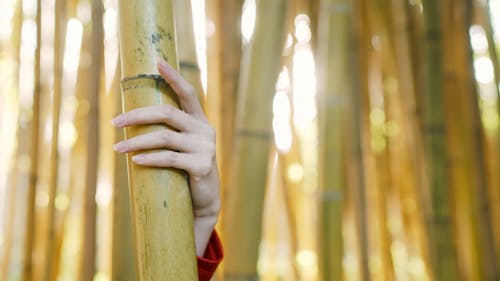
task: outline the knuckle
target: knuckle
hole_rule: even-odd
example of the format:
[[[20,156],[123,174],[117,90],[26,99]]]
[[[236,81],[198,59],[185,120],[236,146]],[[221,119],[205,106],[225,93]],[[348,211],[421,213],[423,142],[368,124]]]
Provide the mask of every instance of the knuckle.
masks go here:
[[[172,133],[168,129],[164,129],[164,131],[163,129],[160,135],[162,143],[166,144],[169,143],[172,137]]]
[[[170,165],[176,165],[178,162],[178,155],[175,153],[171,151],[166,151],[165,154],[165,161]]]
[[[170,119],[173,113],[173,109],[170,105],[166,104],[162,105],[161,106],[161,112],[163,116],[163,119],[166,121]]]

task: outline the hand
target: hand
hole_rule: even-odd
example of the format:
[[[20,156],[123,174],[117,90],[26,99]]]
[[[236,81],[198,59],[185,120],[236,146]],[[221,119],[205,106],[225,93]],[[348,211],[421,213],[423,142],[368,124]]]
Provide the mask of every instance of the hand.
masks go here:
[[[177,168],[189,172],[189,182],[193,204],[194,230],[197,256],[203,256],[214,227],[217,221],[220,208],[220,187],[215,148],[215,131],[209,123],[199,103],[195,89],[174,69],[161,59],[158,63],[158,69],[161,75],[171,87],[178,96],[182,110],[168,104],[144,107],[135,109],[117,116],[112,121],[113,125],[119,128],[138,125],[164,123],[177,130],[166,129],[140,135],[118,143],[114,145],[113,149],[121,153],[140,152],[131,158],[136,164],[154,167]],[[146,152],[151,149],[164,149],[158,152]]]

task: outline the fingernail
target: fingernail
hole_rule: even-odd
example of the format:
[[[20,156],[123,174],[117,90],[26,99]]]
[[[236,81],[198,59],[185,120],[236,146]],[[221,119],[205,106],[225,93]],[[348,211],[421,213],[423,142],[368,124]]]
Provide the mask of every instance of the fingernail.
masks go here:
[[[118,143],[113,146],[113,150],[123,153],[124,152],[126,152],[126,146],[124,142],[120,142]]]
[[[145,160],[145,156],[143,155],[136,155],[132,157],[132,161],[137,162],[135,163],[140,163],[144,161]]]
[[[120,115],[116,117],[111,120],[111,124],[116,127],[120,127],[124,125],[125,123],[125,121],[122,115]]]

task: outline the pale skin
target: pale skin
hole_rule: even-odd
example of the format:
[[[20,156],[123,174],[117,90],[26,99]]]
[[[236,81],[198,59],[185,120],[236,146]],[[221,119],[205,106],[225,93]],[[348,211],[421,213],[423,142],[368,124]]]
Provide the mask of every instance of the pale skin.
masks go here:
[[[215,154],[215,131],[208,121],[198,100],[196,91],[192,85],[188,82],[173,68],[164,61],[160,59],[157,66],[159,73],[172,88],[178,97],[181,109],[168,105],[157,105],[135,109],[116,116],[111,122],[115,126],[121,128],[138,125],[163,123],[176,130],[167,129],[137,136],[115,144],[113,148],[116,152],[125,153],[134,152],[138,153],[132,159],[136,164],[145,166],[182,169],[188,172],[193,206],[194,224],[194,232],[197,256],[203,256],[217,220],[220,209],[220,184]],[[147,152],[151,149],[162,149],[157,152]]]

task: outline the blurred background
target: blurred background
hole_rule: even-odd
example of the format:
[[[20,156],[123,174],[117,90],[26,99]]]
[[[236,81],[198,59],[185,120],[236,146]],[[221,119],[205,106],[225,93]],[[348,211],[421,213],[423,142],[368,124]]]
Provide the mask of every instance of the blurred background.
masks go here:
[[[196,70],[192,81],[201,79],[200,96],[208,116],[217,131],[217,150],[222,182],[223,207],[218,227],[227,255],[215,278],[220,280],[500,280],[500,166],[499,85],[500,0],[174,0],[180,71]],[[122,131],[110,127],[109,119],[121,112],[119,42],[119,17],[117,0],[1,0],[0,11],[0,280],[88,280],[135,280],[125,157],[115,154],[110,147],[124,136]]]

